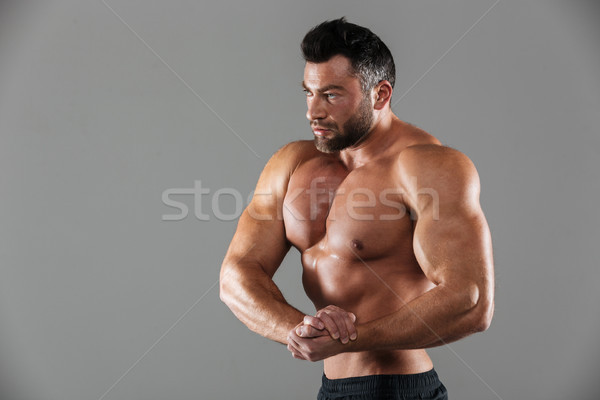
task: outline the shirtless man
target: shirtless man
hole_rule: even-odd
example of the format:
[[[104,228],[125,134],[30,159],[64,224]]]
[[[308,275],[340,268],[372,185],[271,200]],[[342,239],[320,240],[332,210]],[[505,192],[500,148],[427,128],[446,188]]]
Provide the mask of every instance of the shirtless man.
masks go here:
[[[425,348],[441,345],[489,328],[493,312],[493,258],[489,229],[479,203],[479,177],[471,161],[460,152],[443,146],[431,135],[397,118],[389,108],[396,74],[389,49],[370,30],[341,20],[325,22],[309,31],[301,45],[306,62],[303,83],[314,141],[297,141],[284,146],[269,160],[260,177],[253,198],[241,218],[223,263],[221,273],[221,297],[239,319],[258,334],[286,345],[295,358],[313,361],[324,360],[324,376],[318,399],[350,398],[448,399],[445,387],[439,380]],[[292,245],[301,253],[304,289],[318,311],[311,317],[289,305],[271,278]]]

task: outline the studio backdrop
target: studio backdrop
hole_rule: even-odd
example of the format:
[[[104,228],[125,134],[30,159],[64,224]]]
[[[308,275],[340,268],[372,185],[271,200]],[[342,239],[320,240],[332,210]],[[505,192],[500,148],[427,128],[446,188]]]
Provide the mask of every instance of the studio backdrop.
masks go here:
[[[250,332],[219,299],[218,276],[223,256],[264,164],[275,151],[292,140],[311,139],[301,85],[304,64],[298,46],[306,31],[322,21],[342,17],[375,31],[390,48],[396,60],[397,80],[392,102],[395,113],[469,156],[478,168],[482,184],[481,202],[493,236],[497,287],[495,319],[488,331],[430,351],[434,364],[452,399],[481,400],[546,399],[597,400],[600,275],[597,258],[600,220],[597,206],[599,193],[600,5],[584,0],[497,1],[288,1],[94,0],[4,1],[0,3],[0,394],[1,400],[262,399],[316,399],[323,364],[294,360],[286,348]],[[289,302],[306,313],[315,312],[302,290],[300,256],[292,249],[274,278]]]

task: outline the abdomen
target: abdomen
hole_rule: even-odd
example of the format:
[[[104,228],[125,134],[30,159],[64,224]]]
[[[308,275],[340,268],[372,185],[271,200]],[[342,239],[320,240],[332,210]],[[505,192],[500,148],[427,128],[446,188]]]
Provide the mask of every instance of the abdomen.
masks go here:
[[[332,304],[356,314],[358,319],[358,323],[378,318],[396,311],[406,303],[434,286],[425,276],[413,257],[404,257],[398,254],[391,256],[377,259],[343,258],[329,251],[325,243],[320,243],[304,251],[302,255],[303,273],[303,283],[305,291],[315,306],[317,310]]]

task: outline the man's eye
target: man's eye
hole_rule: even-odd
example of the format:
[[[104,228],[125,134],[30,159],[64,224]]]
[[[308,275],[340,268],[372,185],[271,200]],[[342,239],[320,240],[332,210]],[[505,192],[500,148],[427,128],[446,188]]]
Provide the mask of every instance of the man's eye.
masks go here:
[[[337,97],[337,95],[332,93],[327,93],[326,95],[328,99],[335,99],[333,98]]]
[[[310,96],[311,94],[309,90],[305,89],[304,88],[303,92],[306,96]]]

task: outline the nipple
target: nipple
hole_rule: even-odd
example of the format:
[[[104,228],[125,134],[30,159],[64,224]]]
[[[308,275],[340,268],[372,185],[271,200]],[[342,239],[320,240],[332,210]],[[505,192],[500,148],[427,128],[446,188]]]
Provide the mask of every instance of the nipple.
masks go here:
[[[351,242],[351,244],[352,248],[357,250],[361,250],[363,249],[363,245],[361,241],[356,239],[353,239]]]

